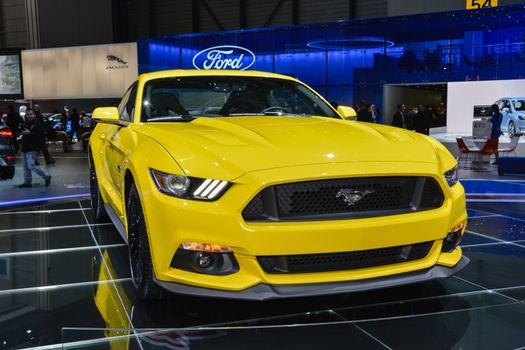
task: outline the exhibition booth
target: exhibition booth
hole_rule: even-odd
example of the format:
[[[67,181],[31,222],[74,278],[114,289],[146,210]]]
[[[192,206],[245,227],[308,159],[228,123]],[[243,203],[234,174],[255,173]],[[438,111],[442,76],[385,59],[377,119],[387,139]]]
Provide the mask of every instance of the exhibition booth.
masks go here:
[[[46,143],[57,164],[43,166],[53,177],[51,186],[15,187],[25,180],[19,158],[14,179],[0,182],[0,348],[133,349],[308,349],[331,348],[382,349],[521,349],[525,343],[522,322],[525,318],[525,279],[520,272],[525,266],[525,183],[520,176],[501,174],[481,156],[457,171],[454,160],[434,139],[458,156],[457,138],[466,138],[482,147],[490,133],[488,107],[497,101],[504,115],[502,145],[521,140],[507,136],[511,127],[517,137],[525,130],[525,6],[519,5],[468,11],[146,38],[132,43],[31,50],[0,50],[1,107],[39,104],[44,112],[74,107],[91,112],[97,106],[117,106],[123,94],[125,104],[98,112],[105,131],[94,135],[96,152],[90,155],[77,144],[66,154],[54,141]],[[390,125],[398,104],[412,106],[446,106],[446,118],[435,124],[428,140],[399,130],[325,118],[265,108],[256,113],[220,113],[230,96],[242,97],[250,84],[224,80],[203,82],[190,79],[182,94],[205,87],[211,98],[209,108],[189,110],[187,114],[154,111],[155,100],[173,102],[176,73],[155,76],[162,81],[148,100],[145,84],[132,86],[138,74],[170,69],[257,70],[292,76],[310,85],[331,104],[356,106],[362,99],[384,111],[375,122]],[[162,292],[149,300],[137,292],[143,280],[133,272],[149,263],[151,281],[167,285],[181,293]],[[153,248],[164,252],[155,259],[134,260],[150,251],[146,226],[154,223],[159,235]],[[232,294],[263,290],[263,296],[238,301]],[[149,117],[132,124],[136,105]],[[518,143],[513,155],[525,155],[525,146]],[[352,286],[352,293],[342,293],[346,282]],[[410,219],[411,230],[403,230],[403,221]],[[327,283],[321,278],[326,272],[334,279]],[[158,261],[167,262],[156,276]],[[285,283],[290,275],[302,283]],[[402,243],[419,234],[418,242]],[[197,117],[207,109],[210,118]],[[321,284],[329,293],[316,292]],[[215,272],[207,263],[224,269]],[[392,267],[397,274],[384,275]]]
[[[472,108],[465,103],[458,109],[459,96],[470,96],[478,104],[490,104],[502,96],[519,96],[519,90],[514,87],[490,94],[484,86],[473,83],[454,86],[463,89],[459,95],[449,93],[447,83],[520,79],[525,78],[525,50],[521,20],[525,14],[524,6],[506,6],[483,10],[479,12],[463,11],[320,24],[181,35],[142,39],[138,43],[139,73],[168,69],[249,69],[273,72],[293,76],[313,87],[328,100],[347,105],[354,105],[362,100],[379,105],[384,112],[384,122],[389,125],[398,104],[421,105],[448,103],[447,122],[451,132],[471,132]],[[487,94],[473,95],[484,89]]]

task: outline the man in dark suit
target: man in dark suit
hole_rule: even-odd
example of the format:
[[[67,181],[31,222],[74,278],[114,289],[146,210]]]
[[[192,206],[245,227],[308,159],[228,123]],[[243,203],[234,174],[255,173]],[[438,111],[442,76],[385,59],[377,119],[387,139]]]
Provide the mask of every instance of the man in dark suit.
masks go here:
[[[405,110],[405,106],[404,104],[400,104],[399,103],[397,112],[395,113],[393,117],[392,126],[394,126],[407,129],[406,128],[407,126],[406,121]]]
[[[51,156],[47,148],[46,139],[45,129],[45,125],[47,122],[41,112],[40,107],[37,103],[33,106],[33,110],[36,117],[36,121],[39,123],[40,127],[44,132],[43,136],[41,139],[41,149],[40,149],[43,153],[47,166],[48,165],[55,163],[55,161]]]
[[[360,102],[359,108],[356,114],[357,118],[357,121],[368,122],[373,123],[374,121],[372,114],[369,108],[369,106],[367,102],[363,100],[363,101]]]

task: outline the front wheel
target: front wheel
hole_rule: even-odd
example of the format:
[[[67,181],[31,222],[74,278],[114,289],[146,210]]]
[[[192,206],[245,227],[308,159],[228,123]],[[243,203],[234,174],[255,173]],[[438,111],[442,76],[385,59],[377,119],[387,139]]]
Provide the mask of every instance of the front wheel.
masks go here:
[[[514,122],[510,121],[512,122],[509,122],[508,131],[509,136],[511,139],[515,137],[516,135],[516,128]]]
[[[128,192],[126,209],[129,247],[129,254],[132,278],[133,284],[139,298],[145,300],[159,299],[162,294],[162,290],[154,281],[154,274],[149,245],[147,230],[139,195],[135,184],[132,184]]]

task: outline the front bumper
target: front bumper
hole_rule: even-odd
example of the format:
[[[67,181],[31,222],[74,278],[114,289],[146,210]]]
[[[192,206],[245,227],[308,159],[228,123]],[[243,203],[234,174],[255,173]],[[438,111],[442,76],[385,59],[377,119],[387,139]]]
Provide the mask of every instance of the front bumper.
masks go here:
[[[358,292],[368,290],[379,289],[415,283],[441,278],[446,278],[456,273],[465,267],[471,261],[463,255],[457,265],[451,268],[437,265],[428,269],[392,276],[356,281],[351,281],[332,283],[324,283],[281,285],[259,284],[239,292],[197,287],[171,282],[167,282],[155,280],[158,285],[167,290],[174,293],[196,296],[259,301],[275,299],[298,297],[307,297],[354,292]]]
[[[155,188],[149,176],[145,177],[148,183],[142,183],[140,187],[156,279],[161,286],[175,292],[195,295],[210,295],[208,289],[220,297],[242,298],[244,294],[262,294],[246,298],[255,300],[276,297],[287,297],[311,295],[337,293],[348,291],[376,288],[434,278],[436,271],[405,282],[403,277],[416,271],[434,271],[444,269],[453,273],[461,258],[461,250],[457,249],[452,253],[441,253],[442,241],[450,229],[467,220],[464,191],[460,183],[450,188],[442,176],[436,177],[442,170],[430,163],[368,163],[358,169],[352,164],[329,164],[267,170],[249,174],[239,178],[220,200],[213,202],[182,200],[164,195]],[[267,178],[283,183],[311,179],[316,177],[372,176],[385,174],[396,175],[434,176],[446,194],[442,208],[417,213],[349,220],[265,223],[246,223],[241,216],[242,209],[262,187],[272,184]],[[425,258],[404,263],[353,270],[292,274],[266,274],[257,261],[257,256],[338,253],[390,247],[434,241],[431,251]],[[232,247],[240,268],[238,272],[225,276],[214,276],[186,271],[170,267],[174,254],[182,242],[197,242],[217,244]],[[390,281],[378,286],[375,281]]]

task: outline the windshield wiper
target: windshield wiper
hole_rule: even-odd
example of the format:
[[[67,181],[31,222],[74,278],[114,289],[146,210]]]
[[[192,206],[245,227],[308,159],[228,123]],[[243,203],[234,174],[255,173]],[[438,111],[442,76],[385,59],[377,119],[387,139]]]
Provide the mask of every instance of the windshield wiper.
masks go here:
[[[262,113],[252,113],[246,112],[248,113],[231,113],[226,116],[263,116],[266,114]]]
[[[312,115],[310,114],[301,114],[284,112],[276,111],[272,112],[271,111],[262,113],[263,115],[276,116],[282,116],[299,117],[307,117]]]
[[[187,122],[196,119],[196,117],[192,115],[188,114],[187,115],[183,114],[184,115],[164,116],[152,118],[147,119],[148,122],[161,122],[178,121]]]
[[[231,113],[226,116],[281,116],[300,117],[308,117],[312,115],[310,114],[297,114],[285,112],[265,112],[261,113]]]

